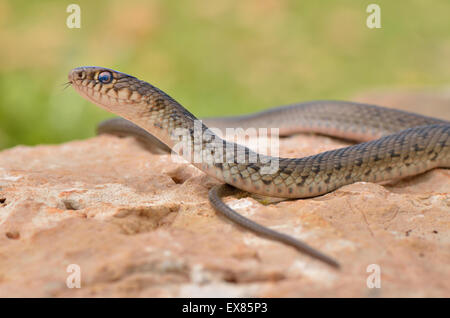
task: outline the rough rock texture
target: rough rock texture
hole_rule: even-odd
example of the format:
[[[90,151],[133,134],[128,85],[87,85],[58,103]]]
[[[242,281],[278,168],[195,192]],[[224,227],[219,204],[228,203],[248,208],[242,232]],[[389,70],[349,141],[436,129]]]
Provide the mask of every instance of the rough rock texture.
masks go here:
[[[287,201],[264,206],[251,197],[228,197],[227,202],[244,215],[270,227],[297,237],[341,261],[342,269],[337,271],[284,245],[258,237],[238,227],[213,211],[207,200],[208,189],[218,182],[184,162],[173,163],[169,155],[153,155],[144,150],[131,138],[120,139],[112,136],[101,136],[83,141],[75,141],[60,145],[29,147],[20,146],[0,152],[0,296],[67,297],[97,296],[178,297],[327,297],[335,296],[384,297],[450,296],[450,170],[437,169],[418,176],[383,184],[361,183],[345,186],[329,194],[311,199]],[[300,135],[281,140],[281,154],[285,156],[303,156],[347,145],[329,137]],[[81,270],[81,288],[70,289],[66,285],[69,264],[78,264]],[[368,288],[367,279],[373,272],[366,272],[369,264],[378,264],[381,270],[381,288]]]

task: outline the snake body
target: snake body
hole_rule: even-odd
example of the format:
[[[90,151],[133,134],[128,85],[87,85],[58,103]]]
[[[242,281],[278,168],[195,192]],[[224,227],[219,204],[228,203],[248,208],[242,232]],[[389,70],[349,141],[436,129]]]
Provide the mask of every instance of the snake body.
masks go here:
[[[184,145],[178,152],[207,174],[225,183],[242,190],[263,195],[286,198],[301,198],[321,195],[344,185],[360,181],[374,182],[413,175],[438,167],[450,167],[450,122],[438,119],[382,107],[349,102],[329,101],[318,101],[292,105],[238,118],[209,118],[202,122],[167,94],[148,83],[126,74],[101,67],[79,67],[69,72],[69,81],[82,96],[101,107],[124,118],[107,121],[99,126],[99,132],[111,132],[119,135],[131,133],[149,144],[157,144],[165,151]],[[280,128],[280,135],[287,135],[297,132],[309,131],[365,142],[303,158],[280,158],[257,153],[244,146],[224,140],[207,127],[209,125],[220,128],[231,127]],[[333,266],[337,266],[337,262],[293,238],[261,226],[241,216],[221,201],[227,187],[214,187],[210,192],[210,201],[215,208],[239,224],[256,232],[288,244]]]

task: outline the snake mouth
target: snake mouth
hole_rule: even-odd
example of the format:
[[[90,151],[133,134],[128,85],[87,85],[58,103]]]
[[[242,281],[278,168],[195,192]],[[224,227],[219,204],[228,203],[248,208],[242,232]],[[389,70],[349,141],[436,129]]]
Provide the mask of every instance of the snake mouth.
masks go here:
[[[72,69],[68,75],[68,86],[72,86],[80,95],[89,101],[109,112],[117,114],[123,117],[132,119],[136,116],[141,117],[148,107],[145,97],[145,93],[151,88],[151,85],[127,74],[102,67],[85,66]]]
[[[82,96],[93,103],[105,109],[110,111],[111,104],[113,101],[111,97],[106,93],[111,90],[114,90],[113,83],[102,83],[99,79],[99,74],[107,69],[101,67],[86,66],[82,67],[78,67],[73,69],[69,72],[67,86],[71,86]],[[111,76],[114,73],[110,72]],[[115,102],[120,102],[116,100]]]

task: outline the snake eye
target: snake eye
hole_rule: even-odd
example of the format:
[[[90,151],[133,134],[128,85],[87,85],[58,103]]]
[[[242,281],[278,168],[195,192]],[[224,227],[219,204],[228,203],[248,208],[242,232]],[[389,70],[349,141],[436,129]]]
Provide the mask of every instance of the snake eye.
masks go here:
[[[103,71],[98,75],[98,79],[101,83],[106,84],[110,83],[112,81],[113,77],[111,73],[112,72],[107,71]]]

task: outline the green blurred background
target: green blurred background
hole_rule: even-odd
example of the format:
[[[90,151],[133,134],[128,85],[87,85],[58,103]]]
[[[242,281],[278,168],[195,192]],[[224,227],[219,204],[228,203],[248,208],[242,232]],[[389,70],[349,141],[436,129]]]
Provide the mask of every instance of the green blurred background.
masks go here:
[[[0,1],[0,149],[19,144],[55,143],[92,136],[97,122],[111,115],[84,100],[70,88],[63,90],[70,68],[85,65],[95,65],[113,68],[146,80],[167,92],[198,116],[226,115],[252,112],[276,105],[315,99],[347,99],[361,91],[381,87],[436,87],[448,84],[450,73],[450,0],[370,1],[342,0],[329,1],[239,0],[81,1]],[[70,29],[66,27],[67,7],[72,2],[81,6],[81,29]],[[368,29],[366,8],[371,2],[381,6],[381,29]]]

